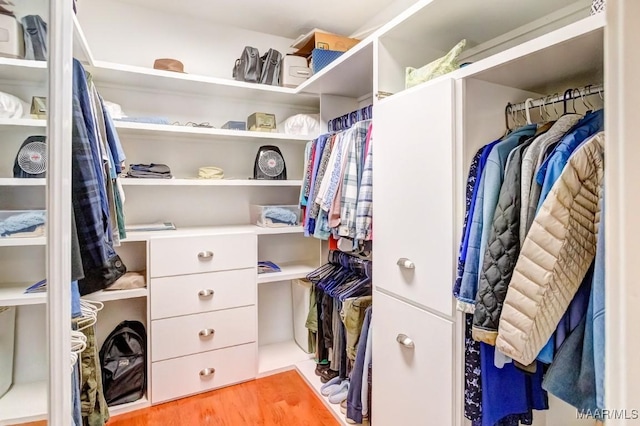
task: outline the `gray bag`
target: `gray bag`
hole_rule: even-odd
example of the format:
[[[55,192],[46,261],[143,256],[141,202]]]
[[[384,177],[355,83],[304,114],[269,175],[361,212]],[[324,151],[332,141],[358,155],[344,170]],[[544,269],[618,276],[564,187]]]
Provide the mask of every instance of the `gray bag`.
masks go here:
[[[280,78],[281,74],[282,56],[280,52],[274,49],[270,49],[267,53],[261,57],[262,63],[262,69],[260,83],[269,85],[280,86],[281,84]]]
[[[233,76],[234,80],[256,83],[260,82],[262,71],[262,62],[257,48],[246,46],[243,51],[240,59],[237,59],[233,70]]]

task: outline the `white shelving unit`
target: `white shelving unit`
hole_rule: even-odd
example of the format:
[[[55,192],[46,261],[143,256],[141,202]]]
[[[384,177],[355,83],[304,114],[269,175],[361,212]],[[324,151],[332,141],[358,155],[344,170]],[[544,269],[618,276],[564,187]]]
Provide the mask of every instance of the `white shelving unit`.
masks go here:
[[[46,303],[46,292],[38,293],[25,294],[25,290],[32,284],[21,283],[19,284],[3,284],[0,288],[0,307],[5,306],[14,306],[37,305]]]
[[[272,273],[258,274],[258,284],[263,284],[290,280],[295,279],[305,278],[308,274],[316,269],[318,265],[311,262],[299,263],[279,264],[281,271]]]
[[[300,92],[341,96],[353,98],[360,98],[371,95],[373,90],[373,36],[370,36],[345,53],[318,73],[314,75],[296,89]]]
[[[4,127],[24,127],[43,130],[46,128],[46,120],[42,119],[20,118],[18,119],[0,118],[0,129]],[[4,69],[0,63],[0,70]]]
[[[313,354],[307,354],[297,345],[295,341],[285,341],[285,342],[270,344],[259,347],[259,364],[258,377],[262,377],[293,369],[296,364],[313,358]]]
[[[45,83],[47,76],[47,66],[46,62],[40,61],[29,60],[9,58],[0,58],[0,81],[15,81],[35,83]]]
[[[126,178],[122,179],[122,186],[234,186],[257,187],[298,187],[302,185],[302,180],[263,180],[233,179],[223,179],[217,180],[192,178],[194,179],[175,178],[173,179],[147,179]]]
[[[0,178],[0,187],[4,186],[7,187],[44,187],[46,184],[46,178]]]
[[[42,246],[46,245],[46,237],[30,237],[20,238],[2,237],[0,240],[0,247],[11,247],[34,246]]]
[[[118,130],[118,134],[122,136],[163,136],[174,137],[178,136],[187,138],[201,139],[209,141],[218,141],[251,142],[257,141],[262,142],[290,142],[303,143],[314,138],[311,136],[304,136],[290,135],[282,133],[259,132],[195,127],[172,125],[165,125],[120,121],[116,120],[115,125]]]
[[[115,416],[127,413],[133,411],[146,408],[150,406],[150,403],[147,397],[145,397],[133,402],[109,407],[110,416]]]
[[[246,83],[228,79],[171,72],[141,67],[98,61],[94,61],[93,66],[87,68],[98,84],[107,87],[133,87],[157,92],[191,94],[228,98],[241,99],[264,103],[282,103],[301,106],[317,106],[317,97],[308,95],[298,95],[295,89],[258,84]]]
[[[48,386],[46,381],[40,381],[36,382],[14,384],[10,389],[0,400],[0,426],[5,426],[36,421],[45,420],[47,415],[47,402]]]
[[[85,296],[82,298],[92,301],[106,302],[119,300],[123,300],[137,298],[143,298],[148,296],[149,292],[147,288],[137,288],[139,289],[119,290],[112,290],[108,291],[102,290]]]

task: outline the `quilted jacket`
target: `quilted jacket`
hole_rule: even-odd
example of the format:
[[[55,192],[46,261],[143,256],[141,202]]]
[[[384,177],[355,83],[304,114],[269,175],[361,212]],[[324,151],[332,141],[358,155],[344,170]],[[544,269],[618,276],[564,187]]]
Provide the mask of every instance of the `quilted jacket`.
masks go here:
[[[498,326],[503,304],[515,265],[520,251],[519,224],[521,206],[520,193],[520,187],[522,152],[524,145],[515,149],[506,172],[505,179],[501,187],[498,202],[493,219],[482,266],[474,314],[472,335],[475,340],[494,345],[498,332]]]
[[[600,132],[577,149],[569,160],[538,213],[523,245],[505,300],[500,321],[496,346],[504,354],[525,365],[532,363],[552,334],[571,301],[595,256],[598,224],[599,226],[604,166],[604,133]]]

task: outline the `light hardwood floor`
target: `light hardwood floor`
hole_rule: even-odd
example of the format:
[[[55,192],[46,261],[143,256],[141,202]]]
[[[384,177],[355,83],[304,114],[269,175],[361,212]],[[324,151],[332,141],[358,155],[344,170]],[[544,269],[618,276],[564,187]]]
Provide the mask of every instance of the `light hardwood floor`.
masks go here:
[[[339,424],[297,372],[290,371],[253,381],[137,411],[112,418],[107,426],[246,426],[335,426]],[[24,424],[23,426],[45,426],[46,422]]]

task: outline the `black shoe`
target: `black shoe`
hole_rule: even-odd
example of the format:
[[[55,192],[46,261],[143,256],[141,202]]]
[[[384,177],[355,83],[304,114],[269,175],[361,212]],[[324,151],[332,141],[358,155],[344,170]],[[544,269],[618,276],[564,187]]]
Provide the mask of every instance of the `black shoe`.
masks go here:
[[[319,364],[319,362],[316,366],[315,373],[317,376],[322,376],[325,371],[329,369],[330,364],[329,363],[325,364]]]
[[[338,372],[330,369],[325,370],[320,376],[320,379],[322,383],[326,383],[330,380],[338,376],[339,374]]]

